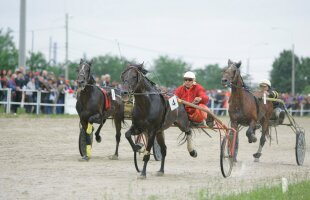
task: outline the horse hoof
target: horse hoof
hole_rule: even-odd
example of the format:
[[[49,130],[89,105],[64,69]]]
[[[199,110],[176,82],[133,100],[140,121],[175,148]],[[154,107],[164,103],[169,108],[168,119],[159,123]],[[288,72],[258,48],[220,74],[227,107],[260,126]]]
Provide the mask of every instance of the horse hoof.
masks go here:
[[[78,160],[80,161],[89,161],[90,157],[86,156],[84,156],[80,159]]]
[[[144,144],[141,143],[137,143],[135,146],[135,152],[143,153],[145,150],[146,149],[142,147],[144,147]]]
[[[112,155],[108,157],[110,158],[108,159],[113,160],[118,160],[118,156],[116,155]]]
[[[136,179],[145,180],[146,179],[146,175],[140,175],[136,177],[138,178]]]
[[[260,153],[256,153],[252,155],[254,156],[252,157],[259,159],[260,158],[262,154]]]
[[[257,140],[257,138],[255,137],[254,138],[253,136],[252,141],[254,144]]]
[[[96,136],[96,139],[97,143],[100,143],[101,141],[101,136],[97,136],[99,137]]]
[[[157,171],[156,176],[164,176],[164,172],[160,171]]]
[[[198,155],[196,150],[192,150],[190,153],[191,157],[192,157],[196,158],[197,156]]]
[[[255,158],[254,161],[255,162],[259,162],[259,158]]]

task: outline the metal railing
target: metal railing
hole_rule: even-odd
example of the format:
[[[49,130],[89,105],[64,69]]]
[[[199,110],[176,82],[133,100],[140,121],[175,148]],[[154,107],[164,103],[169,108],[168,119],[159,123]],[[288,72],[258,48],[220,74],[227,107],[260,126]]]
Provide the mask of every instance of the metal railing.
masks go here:
[[[51,103],[45,103],[41,102],[42,94],[43,93],[50,93],[50,91],[38,90],[32,90],[24,89],[19,91],[23,93],[23,95],[26,95],[26,92],[33,92],[37,93],[36,98],[36,102],[25,102],[23,97],[22,100],[18,102],[12,101],[12,89],[10,88],[0,88],[0,92],[2,91],[6,93],[7,94],[3,96],[7,97],[1,101],[0,100],[0,105],[4,105],[6,109],[6,113],[10,113],[11,111],[11,105],[19,105],[22,107],[25,105],[31,105],[36,107],[36,114],[40,114],[41,106],[46,106],[57,107],[59,106],[64,107],[64,110],[69,107],[75,107],[75,103],[74,101],[66,102],[66,100],[63,104]],[[211,98],[210,99],[211,103],[210,106],[210,110],[214,113],[219,114],[217,113],[221,113],[221,115],[227,116],[228,114],[228,108],[226,108],[218,107],[215,102],[215,99]],[[310,109],[306,110],[304,109],[304,105],[302,104],[300,110],[294,110],[291,108],[287,110],[292,114],[299,114],[299,116],[303,116],[306,114],[310,115]],[[69,93],[65,92],[65,100],[66,98],[68,94]],[[52,90],[52,92],[56,92],[58,90]]]
[[[49,93],[54,92],[56,92],[54,90],[50,91],[36,90],[23,89],[18,91],[18,92],[22,92],[22,96],[23,96],[27,95],[24,93],[29,92],[33,92],[37,93],[36,98],[36,102],[25,102],[24,99],[26,98],[22,97],[22,100],[18,102],[14,101],[12,101],[12,89],[10,88],[6,88],[4,89],[0,89],[0,91],[4,91],[6,94],[2,96],[6,97],[6,101],[4,101],[4,98],[1,102],[0,100],[0,104],[4,105],[6,109],[5,109],[7,114],[9,114],[11,111],[11,105],[19,105],[22,107],[24,107],[24,105],[29,105],[36,106],[36,114],[40,114],[40,110],[41,106],[53,106],[51,107],[61,106],[65,108],[66,104],[48,103],[41,102],[42,94],[43,93],[51,94]]]

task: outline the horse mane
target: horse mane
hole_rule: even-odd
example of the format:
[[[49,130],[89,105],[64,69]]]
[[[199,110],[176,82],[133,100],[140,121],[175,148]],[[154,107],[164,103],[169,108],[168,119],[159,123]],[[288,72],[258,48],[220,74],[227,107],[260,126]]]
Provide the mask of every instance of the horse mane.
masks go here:
[[[155,83],[147,77],[146,76],[149,72],[148,70],[144,68],[144,62],[140,64],[128,64],[128,67],[134,67],[138,69],[138,71],[142,73],[144,78],[153,86],[156,86],[156,83]]]

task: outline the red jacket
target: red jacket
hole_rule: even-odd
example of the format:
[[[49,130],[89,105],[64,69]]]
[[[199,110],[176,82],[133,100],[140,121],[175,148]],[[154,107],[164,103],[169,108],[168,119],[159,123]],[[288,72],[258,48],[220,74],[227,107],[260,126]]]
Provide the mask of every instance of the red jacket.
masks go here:
[[[201,85],[196,83],[195,85],[188,89],[183,85],[177,88],[175,92],[175,94],[177,97],[189,102],[192,103],[196,96],[197,97],[201,97],[202,99],[199,104],[207,104],[209,99],[207,95],[206,94],[205,90]],[[189,107],[190,106],[185,106],[187,113],[191,114],[195,112],[195,108]]]

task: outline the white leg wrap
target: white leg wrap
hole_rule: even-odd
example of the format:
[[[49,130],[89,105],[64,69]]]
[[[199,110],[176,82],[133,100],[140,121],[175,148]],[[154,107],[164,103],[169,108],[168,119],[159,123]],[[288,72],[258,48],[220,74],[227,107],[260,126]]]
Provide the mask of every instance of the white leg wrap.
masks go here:
[[[192,152],[194,150],[193,145],[192,136],[191,135],[187,135],[187,146],[188,152]]]
[[[144,155],[150,155],[150,152],[145,150],[144,153]]]

